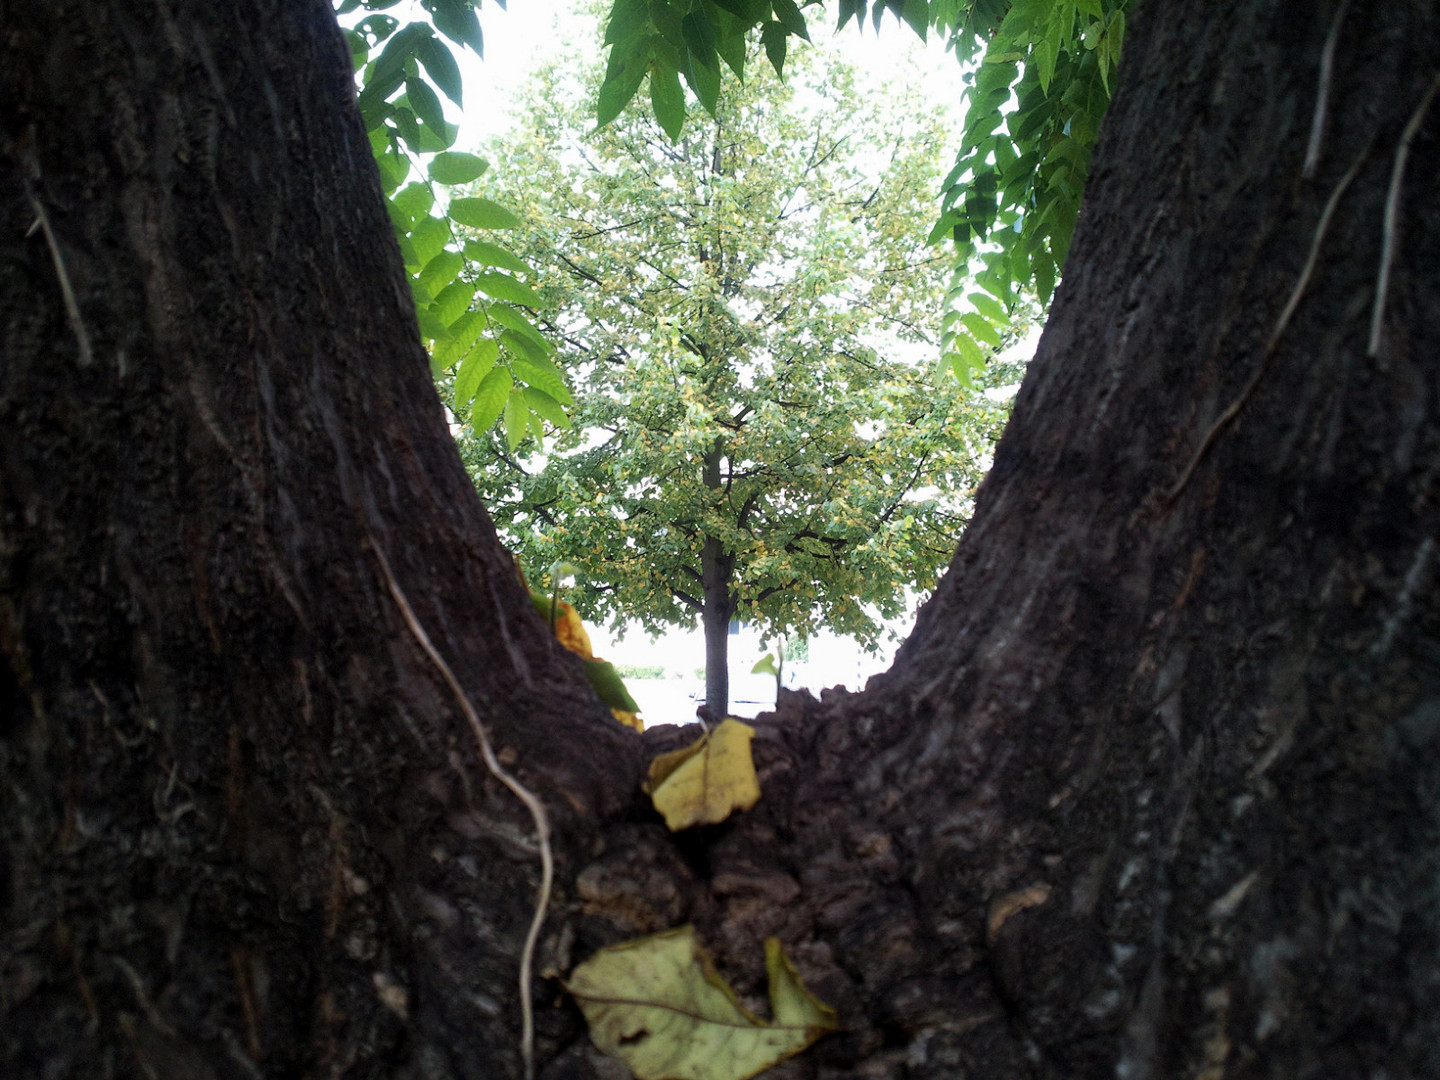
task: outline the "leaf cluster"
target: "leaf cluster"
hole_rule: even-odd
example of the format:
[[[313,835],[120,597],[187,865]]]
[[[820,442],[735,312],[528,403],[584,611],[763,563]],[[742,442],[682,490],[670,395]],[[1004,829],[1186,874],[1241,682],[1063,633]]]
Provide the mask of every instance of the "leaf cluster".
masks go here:
[[[945,365],[964,381],[978,371],[985,346],[1004,333],[1017,295],[1031,294],[1048,303],[1068,251],[1091,154],[1123,44],[1127,0],[838,0],[838,27],[872,25],[878,31],[887,11],[923,38],[933,31],[942,35],[960,65],[966,109],[961,145],[952,170],[942,183],[939,210],[929,239],[953,241],[957,271],[948,298],[954,316],[945,329]],[[804,12],[821,13],[826,5],[816,2],[799,9],[791,0],[614,0],[604,41],[611,49],[606,77],[596,96],[598,123],[610,123],[649,79],[651,106],[660,125],[675,139],[687,118],[681,78],[707,112],[715,113],[723,66],[743,78],[746,37],[757,32],[776,72],[783,70],[791,38],[810,40]]]
[[[421,5],[429,19],[405,23],[384,12],[399,0],[341,0],[336,13],[351,20],[346,30],[359,80],[358,101],[409,278],[422,338],[453,408],[481,432],[501,422],[512,448],[531,434],[541,439],[548,425],[567,427],[572,400],[566,378],[553,360],[555,348],[528,315],[540,302],[530,283],[534,270],[493,234],[519,225],[516,215],[491,198],[462,192],[488,171],[488,161],[473,154],[453,150],[457,126],[446,120],[441,95],[459,108],[463,103],[462,80],[451,45],[482,53],[483,38],[473,0],[427,0]]]

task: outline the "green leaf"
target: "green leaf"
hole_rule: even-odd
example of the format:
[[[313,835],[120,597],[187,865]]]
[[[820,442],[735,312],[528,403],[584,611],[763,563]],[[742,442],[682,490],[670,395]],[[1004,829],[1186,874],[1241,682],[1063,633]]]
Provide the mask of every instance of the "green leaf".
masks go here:
[[[650,72],[650,95],[655,118],[667,135],[673,140],[678,139],[683,128],[686,116],[685,99],[678,74],[673,69],[665,68],[652,64]]]
[[[688,926],[601,950],[576,968],[566,986],[584,1013],[593,1041],[604,1052],[624,1059],[638,1080],[745,1080],[806,1048],[822,1035],[837,1028],[837,1015],[807,990],[776,938],[766,940],[766,963],[773,1020],[767,1024],[746,1009],[714,968],[713,962],[696,940],[693,928]]]
[[[985,361],[985,354],[978,344],[966,334],[956,334],[951,343],[967,367],[977,370],[983,368]]]
[[[771,10],[768,0],[714,0],[717,6],[731,14],[746,28],[752,27],[766,18]]]
[[[397,224],[395,235],[400,248],[404,264],[407,269],[416,273],[422,268],[423,262],[415,251],[409,237],[402,231],[403,226]],[[387,201],[386,206],[393,222],[399,212],[394,210],[393,203]]]
[[[460,253],[452,251],[443,251],[428,261],[418,276],[421,284],[433,295],[454,280],[466,262]]]
[[[491,372],[494,367],[499,354],[499,345],[492,339],[485,339],[478,342],[464,358],[457,373],[454,386],[455,404],[457,409],[462,409],[474,399],[481,380]]]
[[[433,131],[443,131],[445,126],[443,109],[438,98],[429,85],[419,78],[408,78],[406,82],[406,96],[410,105],[423,123]]]
[[[961,321],[976,339],[998,349],[1001,343],[1001,336],[994,326],[981,315],[975,312],[971,312],[961,315]]]
[[[788,35],[783,26],[777,22],[767,22],[762,29],[761,39],[768,58],[777,74],[782,74],[788,46]]]
[[[425,217],[418,222],[409,233],[417,258],[423,267],[439,255],[451,238],[449,225],[443,218]]]
[[[508,448],[513,452],[523,441],[527,433],[529,412],[524,403],[523,394],[515,387],[507,397],[503,412],[503,424]]]
[[[450,368],[473,346],[487,328],[488,323],[485,312],[470,310],[448,326],[449,339],[435,348],[435,357],[442,371]]]
[[[475,291],[472,285],[463,281],[457,281],[443,289],[436,297],[432,309],[447,327],[457,321],[469,308],[474,299]]]
[[[378,94],[380,88],[388,84],[391,89],[378,95],[386,98],[403,80],[406,62],[412,57],[421,40],[431,36],[430,28],[425,23],[410,23],[392,36],[374,64],[370,78],[361,94],[361,108],[365,106],[364,98],[373,86]]]
[[[470,47],[477,56],[483,56],[483,36],[478,18],[474,9],[466,0],[429,0],[428,6],[433,16],[436,29],[452,40]]]
[[[387,195],[397,190],[407,177],[410,170],[410,162],[398,155],[393,155],[387,152],[375,158],[381,175],[382,188]]]
[[[973,307],[988,319],[997,324],[1006,324],[1009,320],[1009,316],[1004,305],[989,295],[982,293],[969,293],[966,298]]]
[[[524,398],[527,406],[535,413],[559,428],[571,428],[571,421],[563,407],[548,394],[534,387],[525,387]],[[638,708],[628,710],[638,712]]]
[[[421,334],[423,340],[430,340],[442,342],[448,339],[449,335],[448,327],[433,309],[423,308],[417,311],[417,320]]]
[[[467,183],[479,177],[488,169],[488,161],[474,154],[454,151],[438,153],[428,166],[429,177],[435,182],[448,185],[453,185]]]
[[[465,256],[473,263],[498,267],[518,273],[533,274],[533,269],[526,263],[504,247],[490,242],[469,239],[464,246]]]
[[[776,18],[787,32],[808,41],[810,40],[804,17],[793,0],[772,0],[772,5]]]
[[[1041,304],[1048,304],[1053,293],[1055,282],[1055,263],[1046,251],[1041,250],[1036,252],[1031,261],[1034,276],[1036,292]]]
[[[651,57],[649,38],[633,42],[628,49],[621,45],[613,46],[608,62],[606,75],[597,96],[596,128],[603,127],[619,115],[636,93],[648,69]]]
[[[583,661],[587,680],[600,698],[609,707],[631,713],[640,713],[640,708],[628,692],[618,672],[610,662],[593,658],[585,658]]]
[[[698,61],[693,53],[687,58],[683,71],[684,78],[703,106],[711,115],[715,114],[718,104],[720,85],[720,76],[718,67],[712,67]]]
[[[416,141],[412,143],[421,154],[432,154],[449,149],[454,143],[458,133],[458,124],[445,122],[435,129],[427,125],[418,128]]]
[[[477,197],[451,199],[449,206],[449,217],[457,223],[471,227],[493,229],[507,229],[518,228],[521,223],[513,213],[499,204],[489,199]]]
[[[476,434],[483,437],[494,425],[499,418],[508,400],[513,384],[511,373],[507,368],[496,366],[481,379],[476,390],[471,412],[471,426]]]
[[[526,334],[510,329],[505,329],[500,336],[501,343],[516,356],[523,357],[543,366],[550,366],[551,362],[545,345]]]
[[[1058,41],[1053,37],[1046,37],[1035,43],[1032,54],[1042,89],[1048,94],[1050,85],[1054,77],[1060,46]]]
[[[390,203],[411,222],[417,221],[428,213],[434,202],[434,197],[427,185],[414,181],[391,198]]]
[[[738,31],[720,36],[717,42],[717,51],[736,77],[743,80],[748,48],[748,37],[742,29]]]
[[[526,336],[548,353],[554,352],[554,347],[536,327],[519,311],[503,303],[488,305],[487,313],[490,318],[508,328]]]
[[[904,20],[920,38],[922,42],[927,40],[927,33],[930,21],[930,13],[928,0],[903,0],[901,16]]]
[[[602,45],[609,46],[624,42],[636,36],[648,22],[650,9],[649,0],[616,0],[608,17]]]
[[[458,107],[462,107],[462,83],[460,70],[450,50],[439,40],[433,36],[429,36],[417,44],[415,51],[416,57],[424,67],[431,80]]]
[[[537,308],[542,306],[541,298],[531,287],[505,274],[483,271],[475,274],[475,285],[481,291],[495,299]]]
[[[528,385],[542,390],[566,406],[572,405],[573,399],[558,368],[548,361],[537,361],[529,357],[512,354],[510,359],[511,367],[515,375]]]
[[[716,50],[716,33],[713,25],[702,10],[696,8],[682,18],[682,33],[692,56],[707,67],[718,70],[718,60]]]

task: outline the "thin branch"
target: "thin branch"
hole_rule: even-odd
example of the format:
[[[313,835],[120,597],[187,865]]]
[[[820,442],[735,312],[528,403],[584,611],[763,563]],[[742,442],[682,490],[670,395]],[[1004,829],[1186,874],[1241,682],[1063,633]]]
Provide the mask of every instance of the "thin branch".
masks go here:
[[[775,594],[795,587],[800,584],[800,578],[794,578],[783,585],[769,586],[759,592],[755,597],[753,602],[757,604],[762,602],[770,596]]]
[[[644,218],[603,228],[594,229],[590,233],[582,234],[572,233],[572,239],[579,241],[588,240],[608,233],[633,227],[644,223]]]
[[[522,949],[519,974],[519,987],[522,1016],[521,1053],[526,1080],[534,1080],[534,1021],[531,997],[533,978],[532,974],[535,949],[548,907],[553,886],[554,869],[548,815],[538,797],[504,769],[495,754],[487,733],[474,707],[451,669],[433,645],[397,582],[383,553],[373,537],[368,539],[383,572],[388,588],[414,638],[441,674],[461,708],[479,746],[487,770],[525,805],[534,822],[541,863],[541,879],[533,918]]]
[[[1383,323],[1383,316],[1398,230],[1399,206],[1405,168],[1408,158],[1410,145],[1440,87],[1440,73],[1437,74],[1402,133],[1396,152],[1390,186],[1385,205],[1383,243],[1367,355],[1374,358],[1378,354]]]

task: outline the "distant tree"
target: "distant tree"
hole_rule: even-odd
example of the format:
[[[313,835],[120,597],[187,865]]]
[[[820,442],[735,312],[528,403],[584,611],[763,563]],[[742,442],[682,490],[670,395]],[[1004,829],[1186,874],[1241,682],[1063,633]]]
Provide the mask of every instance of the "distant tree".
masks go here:
[[[925,246],[918,226],[932,210],[944,135],[937,114],[913,94],[892,92],[876,117],[846,64],[811,52],[780,81],[763,63],[720,97],[716,112],[672,143],[654,120],[634,110],[588,139],[582,135],[601,72],[577,80],[570,65],[551,65],[531,86],[522,130],[507,140],[505,200],[526,219],[513,244],[532,263],[561,269],[544,293],[544,314],[576,380],[575,422],[541,453],[522,414],[496,431],[482,393],[476,399],[475,435],[464,449],[478,487],[525,564],[537,570],[563,559],[581,569],[575,601],[587,614],[638,621],[651,630],[701,620],[706,638],[707,705],[721,715],[727,707],[727,628],[735,617],[760,624],[764,633],[806,633],[819,623],[872,644],[885,618],[903,612],[908,592],[930,589],[953,548],[1004,412],[954,381],[934,378],[949,255]]]

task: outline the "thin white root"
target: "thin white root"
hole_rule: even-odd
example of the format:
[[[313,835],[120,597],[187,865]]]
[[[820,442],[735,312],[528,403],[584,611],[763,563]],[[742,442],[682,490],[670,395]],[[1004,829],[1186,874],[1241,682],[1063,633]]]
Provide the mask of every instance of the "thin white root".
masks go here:
[[[75,293],[56,237],[44,206],[31,189],[27,180],[26,193],[36,216],[36,223],[44,234],[57,275],[65,307],[79,346],[79,362],[82,367],[89,367],[93,361],[93,353],[87,330],[84,325]]]
[[[541,878],[534,915],[522,950],[518,982],[522,1015],[521,1053],[525,1080],[534,1079],[534,1019],[531,998],[534,955],[551,897],[554,871],[548,816],[539,798],[504,769],[495,754],[487,733],[472,703],[462,689],[452,670],[434,647],[397,582],[378,543],[371,536],[370,541],[385,577],[387,585],[413,636],[442,675],[470,725],[488,771],[526,806],[535,825],[541,862]]]
[[[1342,0],[1333,18],[1331,27],[1322,51],[1316,104],[1302,175],[1306,179],[1312,179],[1318,166],[1324,129],[1328,111],[1335,53],[1343,21],[1350,5],[1350,0]]]
[[[1383,327],[1384,310],[1398,231],[1399,205],[1410,145],[1440,87],[1440,74],[1437,74],[1402,133],[1396,152],[1384,214],[1382,251],[1371,323],[1367,355],[1372,358],[1378,355]]]
[[[1242,391],[1211,426],[1183,472],[1166,496],[1166,505],[1172,505],[1188,483],[1199,464],[1225,426],[1237,416],[1264,376],[1286,328],[1301,300],[1317,265],[1323,241],[1342,196],[1369,155],[1371,143],[1367,144],[1330,195],[1319,219],[1306,262],[1267,342],[1265,351],[1253,375]]]

